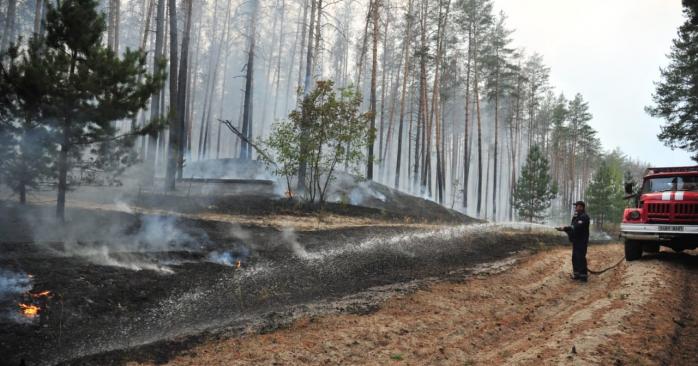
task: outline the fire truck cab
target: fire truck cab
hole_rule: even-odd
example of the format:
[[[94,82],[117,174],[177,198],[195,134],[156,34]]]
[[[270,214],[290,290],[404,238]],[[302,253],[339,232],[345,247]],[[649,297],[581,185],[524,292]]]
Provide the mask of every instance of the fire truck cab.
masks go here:
[[[639,259],[644,252],[659,252],[660,245],[679,251],[694,249],[698,247],[698,166],[684,167],[649,168],[645,174],[640,192],[633,192],[632,185],[626,185],[627,198],[634,199],[635,207],[625,209],[621,226],[621,235],[624,239],[626,260],[630,261]]]

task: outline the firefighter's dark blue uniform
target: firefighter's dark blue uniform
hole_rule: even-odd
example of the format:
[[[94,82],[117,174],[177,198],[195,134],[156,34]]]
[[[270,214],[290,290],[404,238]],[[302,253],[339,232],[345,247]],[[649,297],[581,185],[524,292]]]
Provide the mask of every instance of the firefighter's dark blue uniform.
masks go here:
[[[589,235],[590,217],[584,212],[580,213],[575,213],[571,221],[571,225],[563,229],[568,234],[569,238],[573,245],[572,261],[573,267],[574,277],[579,279],[586,280],[588,275],[587,270],[587,263],[586,258]]]

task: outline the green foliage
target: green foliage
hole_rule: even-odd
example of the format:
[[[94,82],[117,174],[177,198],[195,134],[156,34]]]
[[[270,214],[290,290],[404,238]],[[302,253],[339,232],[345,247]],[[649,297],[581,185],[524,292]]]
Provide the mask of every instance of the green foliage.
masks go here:
[[[492,101],[497,98],[503,99],[503,97],[514,90],[515,86],[516,67],[510,61],[515,51],[511,47],[511,35],[513,31],[506,28],[505,23],[506,17],[503,11],[490,30],[484,46],[481,62],[484,67],[485,75],[485,94],[488,100]]]
[[[391,354],[390,359],[396,361],[401,361],[405,359],[401,353],[397,353],[395,354]]]
[[[144,52],[127,50],[121,58],[112,51],[102,45],[102,35],[105,29],[104,15],[96,11],[97,0],[67,0],[59,3],[57,8],[49,3],[46,20],[47,36],[32,39],[26,47],[12,49],[8,54],[10,67],[3,71],[3,94],[7,93],[12,96],[2,100],[16,105],[5,108],[11,115],[15,125],[24,120],[24,130],[39,128],[51,133],[46,137],[61,148],[56,166],[59,171],[59,189],[58,212],[62,217],[62,199],[66,186],[65,178],[71,164],[70,158],[79,160],[86,152],[85,146],[97,143],[106,143],[90,151],[97,156],[108,156],[114,161],[125,163],[129,161],[133,149],[119,149],[120,144],[108,142],[117,139],[113,121],[134,117],[138,110],[144,108],[151,95],[162,86],[165,76],[163,63],[154,75],[148,75],[146,68],[146,57]],[[103,161],[103,167],[111,163]]]
[[[46,49],[43,56],[46,60],[47,68],[43,76],[48,85],[52,86],[48,93],[47,105],[43,105],[48,117],[53,117],[57,125],[67,136],[62,144],[69,148],[77,144],[87,144],[105,140],[114,136],[115,131],[111,122],[120,119],[132,118],[139,109],[144,108],[149,97],[162,86],[164,79],[164,68],[160,67],[160,72],[153,76],[147,74],[145,52],[127,50],[121,59],[102,45],[101,38],[105,28],[103,14],[98,14],[95,9],[97,2],[93,0],[69,0],[61,3],[59,8],[48,7],[47,24]]]
[[[534,145],[530,150],[513,193],[512,203],[518,214],[522,218],[530,222],[541,222],[546,215],[546,212],[551,205],[551,201],[557,194],[557,189],[556,185],[552,183],[549,173],[549,163],[538,146]]]
[[[621,219],[625,204],[623,192],[623,175],[620,164],[622,162],[610,158],[601,162],[593,177],[593,178],[586,191],[586,199],[589,213],[594,219],[600,229],[606,222],[619,223]]]
[[[698,6],[694,1],[684,1],[684,13],[686,17],[685,23],[679,27],[677,38],[674,39],[669,57],[671,62],[668,67],[661,70],[661,79],[656,85],[656,89],[653,95],[654,105],[646,108],[647,112],[651,115],[666,120],[658,137],[669,147],[683,149],[693,153],[693,159],[698,161],[698,57]]]
[[[32,37],[25,48],[12,47],[7,53],[0,56],[1,71],[0,76],[0,109],[2,116],[0,120],[0,159],[2,166],[1,174],[3,179],[14,192],[19,194],[19,202],[25,202],[27,188],[36,188],[39,181],[52,176],[52,157],[57,149],[53,143],[50,129],[44,124],[40,107],[45,100],[47,88],[41,78],[44,66],[40,56],[42,43]]]
[[[271,136],[263,143],[272,150],[276,174],[286,177],[289,195],[293,192],[291,188],[291,177],[296,174],[302,161],[307,163],[309,173],[303,183],[305,189],[303,193],[306,200],[312,202],[318,200],[321,204],[325,203],[327,188],[335,178],[334,174],[338,163],[344,163],[350,166],[357,166],[362,160],[371,134],[368,127],[369,115],[359,113],[362,97],[351,88],[334,90],[332,81],[318,81],[315,89],[300,101],[298,107],[290,113],[289,120],[274,124]]]

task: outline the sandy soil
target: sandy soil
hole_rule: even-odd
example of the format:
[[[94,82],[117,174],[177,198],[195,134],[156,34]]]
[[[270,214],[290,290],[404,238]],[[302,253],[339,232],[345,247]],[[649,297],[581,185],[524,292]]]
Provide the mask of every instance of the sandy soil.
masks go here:
[[[696,256],[663,252],[636,262],[622,262],[618,267],[600,275],[594,275],[587,284],[570,281],[567,274],[571,271],[568,249],[556,249],[521,258],[512,268],[502,273],[477,275],[461,282],[440,282],[411,294],[398,295],[388,300],[374,313],[367,315],[344,314],[300,319],[288,328],[265,334],[213,341],[188,350],[170,361],[169,365],[266,365],[326,364],[485,365],[499,364],[646,365],[664,364],[679,365],[698,364],[698,261]],[[590,268],[599,269],[613,265],[623,254],[622,245],[592,246],[589,255]]]

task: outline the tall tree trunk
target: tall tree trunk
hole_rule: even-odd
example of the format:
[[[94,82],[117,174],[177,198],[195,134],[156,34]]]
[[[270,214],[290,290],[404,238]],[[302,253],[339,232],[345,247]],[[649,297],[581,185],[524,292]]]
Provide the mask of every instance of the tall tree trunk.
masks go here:
[[[300,49],[297,48],[300,33],[303,33],[303,39],[305,36],[305,27],[300,18],[299,19],[296,29],[293,45],[290,54],[291,58],[288,69],[285,91],[284,104],[284,109],[283,107],[284,115],[289,109],[289,104],[293,74],[294,67],[297,54],[299,57],[299,72],[298,81],[296,85],[297,89],[300,85],[302,64],[302,56],[304,48],[302,44]],[[307,0],[304,0],[303,9],[304,9],[302,19],[303,22],[307,21]]]
[[[323,78],[322,73],[322,60],[321,56],[322,46],[321,48],[322,42],[322,26],[323,4],[323,0],[318,0],[317,11],[317,18],[315,22],[315,38],[314,45],[315,49],[313,55],[313,68],[314,72],[317,71],[314,75],[318,81]]]
[[[61,149],[59,153],[58,166],[59,173],[57,202],[56,211],[57,218],[63,223],[65,220],[65,209],[67,185],[68,156],[69,138],[69,124],[66,120],[62,129],[63,140],[61,145]]]
[[[112,49],[116,54],[119,54],[119,45],[120,23],[120,8],[121,0],[114,0],[115,3],[114,22],[113,28],[114,34]]]
[[[157,0],[156,32],[155,49],[153,64],[153,71],[157,68],[162,61],[163,54],[164,34],[165,8],[165,0]],[[149,134],[148,152],[146,158],[146,164],[148,171],[146,185],[151,185],[155,177],[155,167],[157,158],[158,132]],[[153,119],[160,118],[160,102],[163,91],[159,90],[151,97],[150,118]]]
[[[199,138],[200,143],[199,148],[199,159],[205,159],[208,155],[210,136],[210,122],[212,110],[213,96],[214,91],[217,80],[217,72],[220,61],[220,55],[225,31],[221,33],[218,43],[213,40],[211,41],[209,58],[209,62],[207,80],[205,88],[204,101],[202,110],[201,131]],[[214,14],[214,24],[213,29],[218,29],[218,1],[215,1],[214,9],[217,11]],[[231,1],[228,0],[226,8],[226,19],[223,23],[227,24],[227,17],[229,17]],[[224,27],[225,30],[229,28]]]
[[[42,18],[42,11],[43,5],[45,0],[35,0],[34,22],[33,32],[37,35],[41,35],[40,31]]]
[[[427,125],[428,116],[427,85],[427,29],[426,24],[427,18],[426,13],[426,9],[428,2],[422,0],[421,5],[421,13],[420,17],[421,31],[420,39],[421,43],[420,48],[420,95],[419,99],[420,109],[418,122],[418,134],[421,128],[421,143],[416,143],[417,150],[420,150],[421,152],[417,159],[421,158],[421,171],[419,184],[420,194],[424,194],[427,183],[427,166],[429,158],[428,155],[427,142],[431,137],[430,131]],[[415,179],[420,172],[415,170]]]
[[[272,70],[274,63],[274,52],[278,50],[279,56],[280,58],[281,47],[277,47],[278,35],[279,33],[283,33],[286,31],[281,27],[277,33],[278,19],[282,16],[280,11],[279,0],[276,0],[276,2],[273,13],[274,13],[271,30],[272,34],[272,39],[269,47],[268,56],[266,60],[266,69],[264,86],[262,116],[260,121],[259,119],[260,127],[260,136],[264,136],[267,123],[267,114],[269,110],[268,105],[268,100],[270,96],[270,90],[274,83],[275,78],[272,74]],[[274,113],[272,109],[272,117]]]
[[[257,17],[258,7],[258,0],[253,0],[250,27],[250,37],[246,70],[246,80],[244,96],[244,104],[242,133],[250,142],[252,138],[253,121],[252,116],[252,105],[254,78],[254,64],[255,58],[256,36]],[[241,143],[241,159],[252,159],[252,148],[248,142],[243,140]]]
[[[494,113],[495,115],[494,136],[493,167],[493,175],[492,204],[493,204],[492,213],[493,220],[497,221],[497,175],[498,153],[499,112],[499,100],[500,84],[499,61],[497,61],[495,79]],[[497,60],[499,59],[499,55],[497,55]]]
[[[314,28],[315,15],[317,8],[317,4],[315,0],[311,0],[311,8],[308,40],[307,53],[305,61],[305,77],[303,85],[303,97],[306,97],[310,92],[311,81],[312,77],[313,53],[313,43],[315,27]],[[300,147],[301,159],[299,163],[298,179],[297,184],[297,190],[303,192],[305,188],[305,183],[307,175],[307,162],[305,158],[307,154],[307,147],[302,144]],[[305,116],[302,116],[301,121],[302,126],[301,127],[302,133],[305,133]]]
[[[5,50],[9,47],[9,44],[15,42],[16,30],[16,12],[17,0],[8,0],[7,10],[5,20],[5,25],[1,43],[0,51]]]
[[[115,2],[117,0],[108,0],[107,11],[108,11],[107,16],[107,22],[106,26],[107,34],[107,47],[113,51],[114,37],[114,29],[115,7],[116,9]]]
[[[475,68],[474,86],[477,120],[477,124],[478,166],[478,173],[477,206],[477,216],[480,217],[481,210],[482,206],[482,185],[483,181],[482,156],[482,139],[481,116],[480,104],[479,89],[479,79],[478,75],[477,64]]]
[[[436,178],[437,180],[437,194],[440,205],[444,203],[444,167],[442,143],[442,132],[441,97],[440,93],[441,85],[441,72],[443,53],[443,44],[445,36],[445,28],[447,24],[450,7],[450,0],[446,0],[445,9],[443,9],[443,4],[439,1],[439,12],[437,36],[437,49],[435,63],[434,84],[432,94],[432,113],[430,117],[433,121],[435,128],[436,140],[435,144],[437,156]]]
[[[280,37],[278,50],[277,61],[275,70],[274,91],[273,121],[277,120],[278,104],[280,92],[280,76],[283,51],[285,44],[285,19],[286,7],[285,0],[281,0],[280,17],[281,15],[280,26]],[[295,56],[291,56],[292,58]],[[290,74],[289,77],[290,80]]]
[[[384,134],[385,120],[386,78],[387,72],[386,72],[388,52],[388,42],[384,39],[383,46],[383,50],[381,70],[381,105],[380,109],[379,142],[379,163],[380,173],[384,172],[386,169],[384,160],[380,156],[384,147]],[[386,18],[384,22],[383,34],[387,38],[390,20],[389,12],[386,10]],[[387,9],[389,5],[385,7]]]
[[[176,114],[177,120],[176,125],[179,130],[178,134],[180,139],[177,166],[177,175],[179,179],[183,179],[183,172],[185,148],[187,144],[188,137],[186,133],[188,82],[189,74],[188,65],[189,49],[192,15],[193,0],[185,0],[185,22],[182,37],[182,44],[180,56],[181,63],[179,67],[178,83],[178,87],[176,103]]]
[[[466,69],[465,98],[465,111],[464,134],[464,163],[463,167],[464,171],[463,194],[463,209],[466,210],[468,206],[469,180],[471,148],[469,132],[470,116],[470,103],[471,105],[470,97],[471,85],[470,87],[471,70],[471,66],[473,58],[473,49],[472,45],[473,39],[473,35],[472,24],[468,31],[468,47]]]
[[[415,94],[414,86],[415,82],[415,76],[412,72],[409,95],[410,102],[409,104],[410,108],[409,113],[409,122],[407,138],[408,143],[407,158],[407,165],[406,165],[408,188],[409,189],[413,190],[415,179],[411,173],[412,159],[412,140],[411,136],[413,135]]]
[[[373,7],[373,0],[369,0],[369,7],[366,16],[365,24],[363,33],[362,44],[358,57],[358,71],[356,77],[356,89],[360,91],[361,89],[361,82],[363,81],[363,77],[364,59],[367,51],[369,34],[369,27],[371,23]]]
[[[303,23],[301,24],[302,30],[301,46],[300,51],[297,88],[299,88],[303,85],[303,72],[307,62],[304,58],[304,53],[306,49],[306,38],[308,34],[313,28],[315,3],[316,0],[304,0],[303,5]],[[309,18],[308,17],[308,1],[311,1],[312,14],[310,14],[310,25],[308,22]]]
[[[368,156],[366,175],[367,179],[372,180],[373,178],[374,150],[374,137],[375,133],[377,108],[376,106],[377,100],[377,78],[378,56],[378,46],[380,34],[379,21],[379,14],[380,0],[372,0],[371,5],[371,14],[373,26],[373,36],[371,82],[370,103],[370,125],[371,137],[368,144]]]
[[[192,160],[194,155],[192,151],[193,147],[193,138],[195,103],[197,99],[197,93],[200,88],[197,87],[198,81],[199,80],[198,73],[200,61],[200,49],[202,34],[203,11],[198,11],[197,23],[196,44],[193,56],[193,62],[191,72],[188,72],[188,81],[190,93],[190,97],[187,103],[187,110],[186,114],[187,122],[187,135],[186,156]]]
[[[178,48],[177,29],[176,0],[168,0],[169,15],[170,25],[169,29],[170,33],[170,68],[169,77],[170,81],[169,90],[169,111],[168,115],[169,127],[169,145],[167,160],[165,187],[167,191],[175,191],[175,181],[180,149],[180,130],[177,105],[178,99],[178,63],[177,54]]]
[[[107,27],[107,47],[113,51],[118,54],[119,40],[120,7],[120,0],[109,0],[108,8]]]
[[[311,6],[310,21],[308,33],[308,39],[307,52],[305,60],[305,73],[303,85],[303,95],[306,96],[310,93],[311,86],[313,65],[314,59],[314,44],[313,46],[315,31],[315,23],[316,11],[319,11],[317,5],[317,0],[311,0]]]
[[[411,59],[410,54],[410,47],[412,32],[412,22],[413,0],[408,0],[406,35],[403,48],[404,68],[400,101],[400,112],[398,134],[398,140],[395,175],[395,181],[394,185],[395,189],[399,189],[401,168],[404,123],[405,113],[405,99],[407,91]]]
[[[145,53],[148,39],[148,35],[150,34],[150,25],[151,17],[155,2],[155,0],[144,0],[143,17],[143,27],[140,34],[142,34],[139,46],[139,50]],[[145,124],[144,110],[140,110],[133,118],[131,122],[132,130],[136,130],[138,125],[138,119],[140,115],[142,125]],[[141,137],[142,144],[140,154],[145,157],[145,145],[148,138]],[[138,75],[138,82],[140,83],[141,79],[141,75]]]
[[[228,73],[229,68],[228,65],[230,47],[225,46],[225,54],[223,64],[223,77],[219,100],[219,118],[223,119],[224,109],[224,100],[227,89]],[[222,124],[218,123],[217,131],[216,154],[216,159],[220,159],[221,147]],[[224,40],[225,38],[225,45],[229,44],[230,26],[229,22],[226,20],[226,25]]]
[[[518,75],[517,78],[516,97],[515,104],[515,125],[513,133],[511,150],[512,148],[512,156],[511,179],[510,183],[512,188],[517,186],[517,159],[519,148],[522,143],[520,133],[521,111],[521,95],[523,87],[523,79],[522,75]],[[514,209],[512,204],[510,202],[509,209],[509,220],[513,222],[514,216]],[[519,61],[519,70],[521,70],[521,64]]]
[[[489,149],[488,154],[487,165],[486,169],[485,188],[485,197],[487,197],[489,192],[490,186],[490,169],[491,159],[489,159],[489,156],[491,152]],[[488,205],[486,204],[485,203],[484,214],[485,219],[489,218],[488,217]]]

